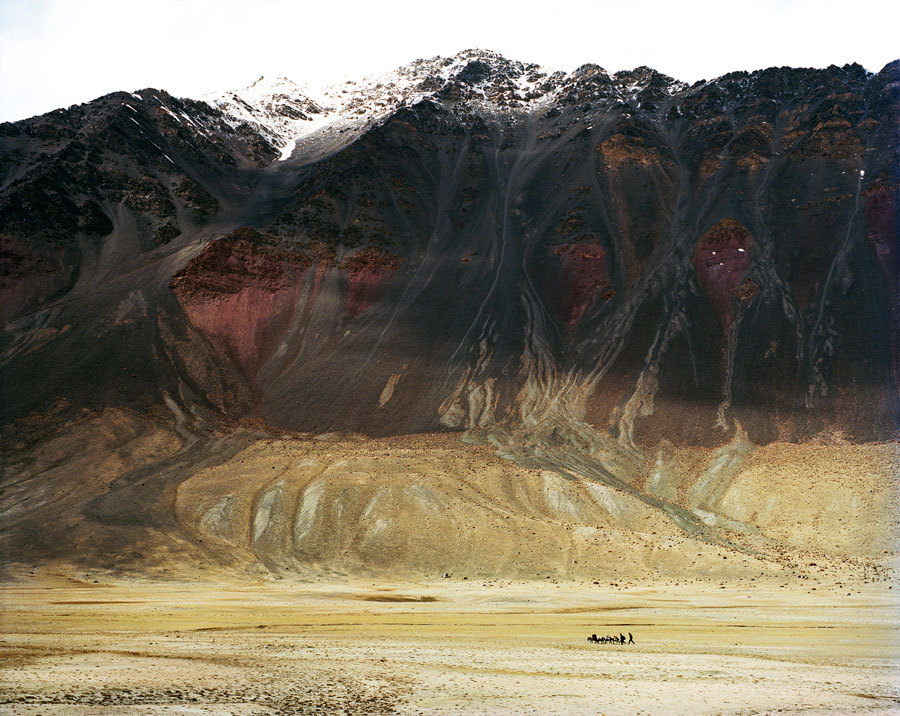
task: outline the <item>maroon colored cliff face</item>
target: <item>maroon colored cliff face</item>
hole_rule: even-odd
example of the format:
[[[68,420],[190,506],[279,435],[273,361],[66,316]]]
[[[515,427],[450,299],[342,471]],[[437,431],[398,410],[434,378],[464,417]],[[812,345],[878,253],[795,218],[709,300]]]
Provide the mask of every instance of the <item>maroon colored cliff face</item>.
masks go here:
[[[751,234],[739,221],[729,217],[718,222],[699,241],[694,250],[694,264],[700,286],[707,295],[718,318],[725,328],[729,326],[733,317],[731,312],[733,296],[744,301],[754,297],[758,291],[752,283],[744,280],[744,274],[749,264],[753,241]]]
[[[210,339],[231,358],[248,377],[252,378],[269,352],[267,345],[287,327],[293,315],[304,272],[311,266],[308,257],[279,249],[261,241],[264,237],[250,230],[239,229],[227,237],[210,243],[179,272],[172,278],[171,287],[190,322]]]
[[[880,185],[867,191],[864,209],[867,229],[867,238],[886,276],[891,296],[891,327],[890,334],[892,369],[896,385],[900,385],[900,256],[898,256],[898,234],[897,229],[900,218],[898,214],[898,189]]]
[[[606,259],[607,254],[600,242],[594,241],[586,243],[567,244],[556,247],[554,253],[559,257],[561,264],[562,284],[561,299],[559,308],[562,318],[571,333],[573,333],[584,314],[595,305],[599,299],[608,300],[614,295]]]
[[[347,303],[347,311],[351,318],[355,317],[365,311],[381,297],[389,284],[394,273],[403,262],[401,258],[376,248],[365,248],[342,262],[340,267],[348,270],[349,292]]]
[[[881,185],[867,191],[864,211],[866,219],[867,237],[894,289],[898,288],[897,284],[900,267],[898,260],[897,230],[898,218],[897,190]]]

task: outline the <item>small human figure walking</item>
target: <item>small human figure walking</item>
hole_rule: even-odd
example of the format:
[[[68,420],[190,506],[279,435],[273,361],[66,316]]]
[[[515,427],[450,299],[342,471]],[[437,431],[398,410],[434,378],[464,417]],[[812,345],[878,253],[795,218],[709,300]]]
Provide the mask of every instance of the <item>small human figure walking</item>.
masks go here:
[[[633,637],[631,632],[629,632],[628,635],[628,644],[634,644],[634,642]]]

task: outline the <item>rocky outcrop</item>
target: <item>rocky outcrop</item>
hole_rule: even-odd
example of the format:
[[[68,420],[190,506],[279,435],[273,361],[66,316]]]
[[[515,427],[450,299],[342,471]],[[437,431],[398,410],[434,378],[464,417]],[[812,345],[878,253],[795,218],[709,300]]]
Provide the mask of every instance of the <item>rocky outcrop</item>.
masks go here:
[[[311,264],[307,256],[282,249],[272,243],[271,239],[251,229],[238,229],[227,236],[210,243],[172,278],[171,286],[188,320],[218,346],[226,356],[234,360],[248,378],[253,380],[272,340],[282,332],[292,318],[302,281]]]
[[[606,261],[606,252],[600,242],[587,242],[582,244],[564,245],[558,247],[553,251],[560,259],[560,279],[556,287],[559,292],[559,308],[562,320],[570,331],[574,331],[582,317],[600,300],[609,300],[615,295]]]
[[[696,245],[694,252],[694,266],[701,287],[709,299],[718,318],[727,329],[732,320],[732,303],[736,298],[744,302],[750,300],[759,292],[749,279],[745,280],[745,273],[753,258],[755,251],[752,237],[747,229],[738,221],[730,217],[720,221],[707,232]]]

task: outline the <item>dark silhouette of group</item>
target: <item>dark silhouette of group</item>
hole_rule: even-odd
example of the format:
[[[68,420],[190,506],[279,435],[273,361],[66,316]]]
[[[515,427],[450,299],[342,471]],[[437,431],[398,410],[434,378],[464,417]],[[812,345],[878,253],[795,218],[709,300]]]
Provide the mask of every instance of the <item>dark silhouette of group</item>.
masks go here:
[[[610,643],[623,645],[626,644],[634,644],[633,635],[629,631],[627,641],[625,635],[622,634],[610,636],[604,636],[598,637],[595,633],[588,637],[588,642],[595,643]]]

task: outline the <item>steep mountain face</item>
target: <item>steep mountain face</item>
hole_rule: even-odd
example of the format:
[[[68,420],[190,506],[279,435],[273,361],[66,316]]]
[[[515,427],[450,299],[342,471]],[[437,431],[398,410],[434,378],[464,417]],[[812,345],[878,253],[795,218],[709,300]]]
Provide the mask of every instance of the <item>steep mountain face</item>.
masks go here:
[[[524,464],[600,479],[666,506],[631,483],[659,463],[667,443],[730,446],[836,436],[862,441],[896,437],[900,380],[900,309],[898,305],[898,138],[900,63],[873,74],[856,65],[819,70],[775,68],[686,85],[646,68],[611,75],[595,65],[555,74],[479,50],[418,62],[385,77],[345,85],[315,98],[283,78],[205,101],[177,99],[157,90],[112,94],[81,106],[0,127],[3,421],[18,431],[27,417],[127,405],[147,412],[166,404],[186,430],[225,419],[257,418],[274,427],[307,431],[346,430],[378,435],[460,429]]]

